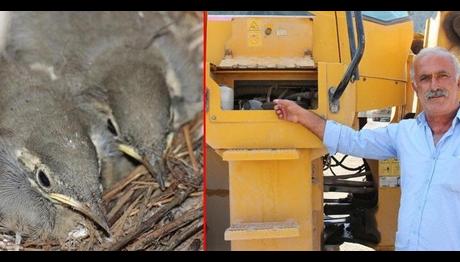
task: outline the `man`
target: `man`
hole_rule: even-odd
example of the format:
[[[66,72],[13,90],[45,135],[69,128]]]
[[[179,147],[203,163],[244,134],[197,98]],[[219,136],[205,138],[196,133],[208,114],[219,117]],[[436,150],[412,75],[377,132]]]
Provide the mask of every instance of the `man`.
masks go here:
[[[443,48],[424,48],[415,58],[411,70],[413,88],[419,97],[423,110],[415,119],[403,120],[397,124],[391,124],[384,128],[356,131],[348,127],[329,120],[324,120],[315,114],[300,107],[292,101],[284,100],[275,100],[275,111],[279,118],[303,125],[323,140],[330,154],[338,152],[359,157],[382,160],[394,157],[400,159],[401,175],[401,196],[395,245],[397,250],[460,250],[460,225],[458,221],[460,217],[460,136],[458,92],[460,88],[460,66],[456,57]]]

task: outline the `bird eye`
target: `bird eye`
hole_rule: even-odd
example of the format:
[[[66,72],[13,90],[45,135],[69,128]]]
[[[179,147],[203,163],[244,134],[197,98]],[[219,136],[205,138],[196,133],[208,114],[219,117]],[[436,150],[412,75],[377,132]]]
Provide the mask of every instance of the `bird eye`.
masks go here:
[[[45,188],[49,188],[50,186],[50,181],[48,177],[43,171],[39,169],[37,172],[36,177],[37,175],[37,180],[40,185],[41,186]]]
[[[108,119],[107,122],[108,129],[113,135],[118,136],[117,130],[116,129],[114,125],[111,120],[112,119]]]

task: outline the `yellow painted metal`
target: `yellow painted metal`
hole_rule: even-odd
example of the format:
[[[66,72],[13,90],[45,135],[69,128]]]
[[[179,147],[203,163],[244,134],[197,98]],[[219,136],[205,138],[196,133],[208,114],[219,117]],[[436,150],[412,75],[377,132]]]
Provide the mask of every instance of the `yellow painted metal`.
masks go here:
[[[337,87],[339,82],[341,81],[346,71],[347,67],[346,65],[338,63],[319,63],[318,78],[318,85],[319,93],[318,91],[319,100],[318,104],[320,105],[317,111],[327,119],[333,120],[349,126],[353,123],[355,117],[356,107],[356,83],[349,83],[340,99],[340,108],[338,113],[331,113],[329,110],[329,105],[327,91],[332,87]]]
[[[234,80],[316,80],[318,87],[318,108],[312,111],[324,117],[350,126],[355,122],[356,112],[389,106],[405,104],[407,80],[406,62],[410,49],[412,33],[412,22],[407,22],[391,25],[379,25],[365,21],[366,49],[359,68],[361,79],[349,84],[340,101],[340,109],[338,113],[329,112],[328,89],[337,86],[344,74],[350,61],[350,54],[344,12],[314,12],[314,20],[294,18],[241,18],[224,21],[208,20],[206,81],[207,99],[206,123],[207,129],[207,142],[229,165],[230,224],[237,225],[252,223],[270,223],[291,220],[298,224],[298,236],[289,236],[288,231],[279,234],[259,229],[236,231],[229,230],[226,238],[231,240],[232,250],[320,250],[322,241],[323,217],[323,180],[321,156],[326,152],[321,141],[302,126],[277,119],[272,110],[221,110],[219,84],[233,88]],[[311,49],[317,69],[303,70],[215,70],[211,64],[218,65],[228,49],[227,53],[236,56],[302,56],[305,50]],[[268,27],[272,29],[286,27],[288,31],[287,41],[271,38],[264,33]],[[303,32],[292,37],[291,23],[294,31]],[[395,227],[392,223],[388,229],[394,235]],[[388,203],[391,210],[396,204]],[[387,218],[381,215],[378,219]]]
[[[412,21],[395,24],[391,26],[374,23],[365,20],[364,25],[366,38],[370,40],[366,42],[366,46],[362,61],[361,60],[359,68],[361,76],[367,76],[371,77],[376,76],[387,79],[395,80],[406,81],[406,63],[408,55],[411,53],[410,48],[412,43],[413,33],[413,25]]]
[[[312,18],[253,17],[236,17],[232,19],[232,34],[225,46],[225,49],[231,50],[233,56],[251,56],[274,57],[302,57],[308,49],[311,53],[313,40],[312,27]]]
[[[399,168],[396,167],[397,165],[394,160],[389,160],[381,161],[366,159],[372,173],[373,179],[376,183],[376,187],[378,188],[378,201],[377,210],[375,214],[377,229],[380,234],[380,242],[375,246],[373,246],[374,249],[383,251],[386,250],[394,250],[395,236],[397,225],[397,218],[399,209],[400,197],[400,186],[392,187],[385,187],[380,185],[380,178],[386,175],[393,179],[399,176]],[[397,169],[397,176],[392,176],[393,172]]]
[[[300,156],[299,160],[257,161],[229,161],[230,173],[229,177],[230,211],[230,224],[243,223],[279,222],[291,220],[299,224],[299,237],[269,239],[239,240],[232,241],[232,250],[313,250],[314,241],[319,241],[313,235],[318,229],[314,230],[314,222],[322,221],[322,217],[314,219],[313,217],[311,163],[309,150],[300,150]]]
[[[206,214],[207,224],[206,228],[207,250],[219,250],[223,251],[230,250],[230,242],[224,240],[222,236],[227,228],[230,226],[229,219],[228,181],[229,175],[228,162],[222,160],[221,156],[213,149],[208,144],[206,147],[206,200]]]
[[[223,160],[228,161],[262,160],[292,160],[299,159],[299,151],[295,149],[240,149],[236,150],[227,150],[223,152]]]
[[[356,94],[357,98],[356,111],[361,112],[378,108],[384,108],[392,106],[404,105],[406,101],[406,91],[407,81],[400,81],[378,78],[366,77],[362,77],[361,80],[356,82],[357,88],[357,92]]]
[[[287,238],[299,237],[299,225],[293,221],[287,221],[285,222],[276,222],[254,223],[242,223],[233,225],[225,231],[225,240],[247,240],[264,239]]]
[[[403,23],[385,27],[377,24],[365,21],[366,49],[360,68],[361,75],[368,71],[369,75],[354,83],[350,84],[340,102],[341,109],[338,114],[331,114],[328,109],[327,91],[329,87],[337,86],[345,71],[347,64],[321,62],[316,59],[326,55],[314,55],[314,59],[318,62],[318,71],[252,71],[244,72],[232,71],[211,73],[209,63],[207,70],[207,86],[209,93],[209,110],[206,120],[210,122],[208,143],[214,148],[227,148],[238,147],[260,148],[273,147],[292,148],[294,144],[301,148],[316,148],[321,147],[321,143],[305,131],[302,127],[279,121],[272,111],[221,111],[220,106],[219,88],[217,82],[232,87],[235,79],[243,80],[248,79],[318,79],[319,98],[318,109],[313,111],[320,115],[349,125],[353,122],[354,112],[384,107],[390,105],[399,105],[404,104],[404,89],[406,85],[406,65],[407,53],[410,48],[410,38],[405,35],[412,35],[410,30],[411,22]],[[208,47],[207,54],[211,56],[208,61],[218,64],[218,56],[223,57],[223,51],[225,45],[231,45],[227,43],[234,33],[229,31],[237,26],[228,21],[209,22],[208,29]],[[317,28],[321,27],[334,28],[335,12],[314,12],[313,32],[320,34],[313,38],[313,47],[318,46],[313,52],[320,52],[323,48],[327,50],[334,49],[334,37],[325,41]],[[344,61],[350,52],[344,49],[349,43],[346,35],[345,16],[343,12],[337,12],[340,43]],[[232,136],[228,142],[220,134],[224,134],[231,126],[236,135]],[[240,18],[233,21],[241,27],[247,28],[248,18]],[[244,130],[248,130],[248,125],[252,129],[262,133],[242,134]],[[250,54],[250,48],[242,44],[240,52]],[[261,24],[270,24],[269,19],[263,18]],[[399,41],[383,41],[395,36]],[[310,142],[298,141],[297,137],[303,137]],[[308,39],[295,39],[291,42],[303,42]],[[287,144],[283,141],[278,144],[279,138],[288,140]],[[380,56],[373,55],[372,50],[377,50]],[[389,46],[384,42],[399,42]],[[283,18],[283,23],[287,23],[290,18]],[[320,48],[317,41],[321,42],[324,47]],[[293,139],[288,138],[288,134],[292,134]],[[295,25],[299,20],[293,19]],[[291,49],[286,46],[280,49]],[[237,141],[242,141],[241,147]]]
[[[394,250],[395,237],[397,225],[397,220],[399,208],[400,198],[401,193],[399,187],[379,187],[378,192],[379,199],[377,212],[376,213],[376,220],[381,239],[380,242],[376,248],[378,250]]]
[[[217,64],[221,61],[224,56],[225,49],[224,46],[231,34],[231,19],[222,19],[214,20],[210,17],[208,17],[207,30],[207,37],[206,41],[207,43],[206,58],[209,63]]]
[[[323,195],[324,191],[323,176],[323,166],[322,159],[315,156],[316,150],[309,150],[310,152],[311,166],[312,164],[311,172],[312,182],[311,198],[310,200],[312,204],[312,235],[313,241],[312,246],[312,250],[321,250],[323,242],[323,227],[324,229],[323,220],[324,213],[323,210]],[[325,154],[325,152],[322,152],[321,156]]]
[[[336,12],[330,11],[321,11],[319,12],[312,12],[315,16],[313,26],[313,33],[314,37],[313,46],[313,58],[317,61],[328,63],[340,63],[340,58],[337,35]]]
[[[406,81],[406,64],[407,58],[410,53],[410,49],[413,37],[413,22],[409,20],[405,22],[390,25],[386,25],[364,20],[363,24],[366,41],[364,53],[359,65],[359,72],[362,77],[377,77],[391,80]],[[351,60],[350,52],[348,48],[349,45],[345,14],[344,12],[338,12],[338,26],[339,42],[341,53],[343,63],[349,63]]]
[[[394,250],[395,236],[397,225],[397,220],[401,193],[398,181],[400,176],[400,170],[399,161],[395,159],[387,159],[389,160],[378,161],[378,168],[377,172],[378,176],[377,184],[378,188],[378,208],[375,216],[376,216],[377,227],[380,233],[381,240],[375,248],[378,250]]]
[[[208,101],[208,111],[206,115],[207,127],[207,143],[214,148],[323,148],[322,142],[314,135],[303,127],[299,125],[280,120],[276,116],[272,110],[259,110],[241,111],[233,110],[225,111],[221,109],[219,87],[208,71],[207,79]],[[341,79],[346,69],[345,65],[337,63],[318,63],[318,109],[312,111],[324,117],[349,125],[353,122],[356,103],[355,84],[350,84],[341,99],[340,105],[342,109],[339,113],[333,114],[329,112],[327,91],[329,87],[337,86]],[[252,79],[267,79],[267,74],[263,72],[254,75]],[[278,75],[273,74],[270,79],[286,79],[285,77],[274,78],[284,74],[278,71]],[[249,79],[250,74],[241,72],[232,77],[238,77],[245,74],[248,76],[240,79]],[[302,79],[312,79],[312,73],[306,72]],[[287,74],[301,76],[296,72],[285,72]],[[224,135],[228,130],[232,130],[232,136]],[[248,132],[248,130],[257,130],[257,132]],[[227,75],[231,79],[238,79],[240,78],[233,78]],[[211,68],[208,63],[208,70]]]
[[[366,40],[366,47],[359,66],[360,81],[356,81],[357,89],[356,93],[357,97],[356,111],[358,112],[398,105],[403,105],[405,102],[405,89],[407,85],[407,59],[410,53],[410,47],[412,42],[413,30],[412,20],[390,26],[364,20],[364,29]],[[348,63],[352,60],[348,48],[349,44],[346,23],[345,14],[341,12],[337,13],[339,44],[343,63]],[[388,39],[395,39],[395,41],[388,41]]]
[[[257,57],[253,56],[249,57],[241,57],[225,56],[225,57],[216,68],[218,70],[242,70],[246,71],[249,69],[258,70],[262,69],[265,70],[269,69],[274,70],[281,70],[291,69],[306,70],[310,69],[314,70],[316,66],[314,62],[309,54],[305,54],[304,56],[292,57]]]

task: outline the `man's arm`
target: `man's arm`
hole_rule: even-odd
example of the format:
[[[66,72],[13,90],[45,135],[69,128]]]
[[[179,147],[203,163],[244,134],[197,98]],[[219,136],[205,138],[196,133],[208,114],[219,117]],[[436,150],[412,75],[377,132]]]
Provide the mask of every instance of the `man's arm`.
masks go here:
[[[386,159],[397,156],[396,144],[398,127],[395,123],[385,128],[367,129],[357,131],[347,126],[331,121],[327,121],[314,113],[307,110],[301,107],[292,101],[279,99],[280,100],[274,100],[275,104],[275,112],[280,119],[300,124],[308,129],[321,139],[327,148],[330,154],[334,154],[338,152],[364,158],[375,159]]]

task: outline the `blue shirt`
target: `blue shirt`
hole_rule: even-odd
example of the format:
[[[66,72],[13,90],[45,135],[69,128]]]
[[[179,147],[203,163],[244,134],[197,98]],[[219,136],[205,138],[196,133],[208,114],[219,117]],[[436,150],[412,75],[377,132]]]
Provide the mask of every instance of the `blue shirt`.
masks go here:
[[[435,145],[433,139],[433,135],[423,112],[415,119],[403,120],[396,124],[390,124],[386,127],[374,129],[364,129],[357,131],[347,126],[327,120],[323,142],[331,155],[338,152],[364,158],[382,160],[394,157],[400,160],[401,175],[400,182],[401,196],[395,247],[396,250],[460,250],[460,127],[459,123],[460,113],[459,109],[450,128]]]

